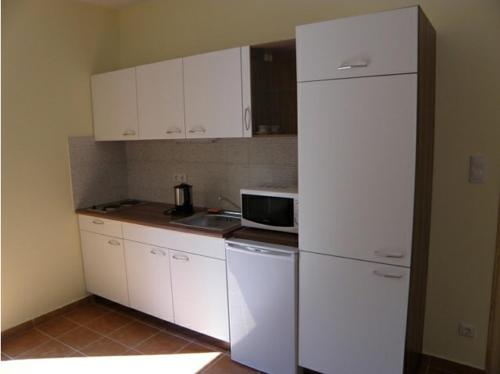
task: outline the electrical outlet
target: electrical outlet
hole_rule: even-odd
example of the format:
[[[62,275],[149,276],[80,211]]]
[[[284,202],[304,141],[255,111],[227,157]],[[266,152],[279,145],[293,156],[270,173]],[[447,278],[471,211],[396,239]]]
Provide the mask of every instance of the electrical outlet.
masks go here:
[[[173,175],[173,181],[177,183],[186,183],[187,181],[187,175],[183,173],[178,173]]]
[[[487,177],[488,165],[488,161],[486,155],[482,154],[478,154],[470,156],[469,161],[469,182],[477,184],[480,183],[485,183]]]
[[[461,336],[465,337],[472,338],[475,336],[475,330],[474,326],[461,322],[459,322],[458,331],[459,336]]]

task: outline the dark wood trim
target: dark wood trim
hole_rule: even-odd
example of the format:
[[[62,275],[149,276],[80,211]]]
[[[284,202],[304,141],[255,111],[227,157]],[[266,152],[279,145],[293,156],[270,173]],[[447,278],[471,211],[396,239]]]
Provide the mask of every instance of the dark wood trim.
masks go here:
[[[430,235],[431,206],[433,171],[434,125],[435,84],[436,32],[419,6],[418,23],[418,78],[417,131],[414,216],[412,242],[412,254],[406,340],[405,353],[405,374],[415,374],[418,370],[422,349],[427,281],[427,269]]]
[[[19,334],[28,330],[36,325],[43,323],[49,319],[65,313],[84,303],[89,303],[93,301],[93,296],[89,295],[81,299],[62,307],[50,312],[44,314],[33,319],[20,324],[11,328],[5,330],[1,332],[1,338],[3,339]]]
[[[499,201],[497,231],[496,247],[495,262],[495,268],[493,278],[493,283],[491,301],[489,328],[487,349],[486,372],[490,374],[500,373],[500,203]]]
[[[423,355],[422,362],[421,373],[426,373],[425,369],[426,370],[435,370],[443,373],[444,374],[486,374],[485,370],[475,368],[465,365],[454,362],[444,359],[432,356],[427,355]]]

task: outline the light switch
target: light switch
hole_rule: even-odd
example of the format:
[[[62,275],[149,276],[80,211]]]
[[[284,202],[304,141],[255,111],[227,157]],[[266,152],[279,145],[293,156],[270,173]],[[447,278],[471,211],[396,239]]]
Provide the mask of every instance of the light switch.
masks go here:
[[[486,179],[487,173],[487,159],[486,155],[482,154],[471,155],[469,161],[469,183],[484,183]]]

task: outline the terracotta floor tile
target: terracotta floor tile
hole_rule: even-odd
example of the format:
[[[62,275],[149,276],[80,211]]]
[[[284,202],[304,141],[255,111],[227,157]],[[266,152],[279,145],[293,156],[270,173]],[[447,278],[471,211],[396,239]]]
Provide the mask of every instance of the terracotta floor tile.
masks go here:
[[[193,342],[189,344],[179,351],[179,353],[200,353],[215,352],[219,352],[221,351],[217,348],[199,344]]]
[[[91,303],[85,304],[78,306],[74,309],[64,315],[67,318],[77,323],[81,324],[85,324],[109,312],[109,310],[101,306]]]
[[[5,353],[11,357],[16,357],[16,356],[34,348],[50,340],[50,338],[46,335],[33,328],[26,332],[7,338],[2,341],[2,345],[1,350]]]
[[[148,338],[159,332],[157,329],[139,322],[135,321],[128,324],[113,332],[110,337],[119,342],[129,347],[133,347],[142,342]]]
[[[120,314],[114,312],[110,312],[96,319],[85,325],[87,327],[102,334],[108,334],[122,327],[132,321],[130,318]]]
[[[232,361],[228,355],[224,355],[224,356],[216,361],[206,369],[201,372],[204,374],[245,374],[258,373],[258,371],[248,367],[240,364],[234,361]]]
[[[65,334],[58,337],[58,341],[59,340],[72,347],[79,350],[102,337],[101,335],[88,329],[84,327],[79,327]]]
[[[147,354],[165,354],[177,352],[179,350],[189,343],[187,340],[169,334],[164,332],[161,332],[156,335],[142,343],[138,346],[135,349],[142,353]]]
[[[81,350],[81,352],[88,356],[116,356],[124,354],[129,351],[129,348],[124,346],[109,339],[104,337],[86,347]]]
[[[51,340],[35,348],[16,357],[16,359],[42,358],[52,358],[74,356],[79,354],[71,348],[55,340]]]
[[[68,319],[64,317],[56,317],[43,323],[35,326],[36,328],[54,337],[60,336],[61,335],[77,327],[78,325]]]

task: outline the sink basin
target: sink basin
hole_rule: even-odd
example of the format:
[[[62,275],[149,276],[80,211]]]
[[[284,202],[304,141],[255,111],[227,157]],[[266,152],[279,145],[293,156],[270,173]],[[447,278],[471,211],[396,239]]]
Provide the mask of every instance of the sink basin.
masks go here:
[[[170,222],[174,224],[187,227],[200,228],[216,231],[222,231],[234,229],[240,226],[241,222],[241,217],[240,213],[227,211],[222,212],[217,214],[204,212]]]

